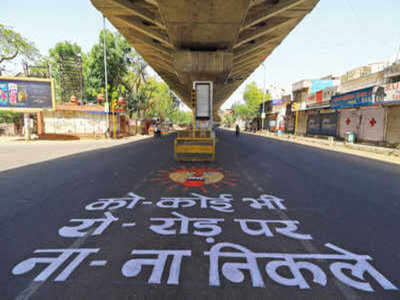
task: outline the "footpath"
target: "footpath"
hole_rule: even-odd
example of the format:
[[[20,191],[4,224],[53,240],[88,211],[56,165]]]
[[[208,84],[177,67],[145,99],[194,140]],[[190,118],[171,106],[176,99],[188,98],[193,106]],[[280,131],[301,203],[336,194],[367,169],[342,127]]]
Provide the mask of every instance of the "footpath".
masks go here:
[[[6,170],[55,159],[62,157],[84,152],[89,151],[113,147],[141,140],[153,137],[149,135],[144,136],[138,135],[115,140],[113,139],[93,139],[71,140],[67,141],[61,140],[40,140],[24,141],[22,137],[14,138],[0,137],[0,172]]]
[[[259,131],[257,132],[241,132],[241,134],[246,134],[259,136],[287,142],[305,145],[319,148],[334,151],[355,155],[362,157],[378,160],[386,162],[400,165],[400,149],[374,146],[354,143],[353,144],[342,141],[335,140],[332,138],[322,138],[298,136],[294,136],[293,134],[281,134],[264,131]],[[228,130],[233,130],[229,128],[222,128]]]

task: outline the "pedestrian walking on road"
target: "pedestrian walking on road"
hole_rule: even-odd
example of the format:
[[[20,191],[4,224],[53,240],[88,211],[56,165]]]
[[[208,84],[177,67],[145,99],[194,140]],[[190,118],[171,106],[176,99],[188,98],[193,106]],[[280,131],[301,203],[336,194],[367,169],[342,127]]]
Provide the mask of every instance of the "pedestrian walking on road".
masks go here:
[[[240,133],[240,129],[239,125],[236,125],[236,128],[235,133],[236,137],[239,137]]]

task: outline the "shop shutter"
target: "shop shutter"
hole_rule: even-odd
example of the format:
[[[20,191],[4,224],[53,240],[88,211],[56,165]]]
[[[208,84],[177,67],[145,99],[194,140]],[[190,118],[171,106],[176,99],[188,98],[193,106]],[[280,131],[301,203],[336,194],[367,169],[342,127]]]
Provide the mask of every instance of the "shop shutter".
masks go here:
[[[386,140],[388,143],[395,144],[399,144],[400,142],[400,106],[389,106],[391,107],[387,107],[387,131]]]
[[[307,134],[310,135],[319,135],[321,132],[321,115],[317,114],[311,114],[308,116],[307,125]]]
[[[332,136],[336,136],[337,134],[337,123],[338,117],[337,113],[331,113],[327,114],[321,114],[320,117],[321,126],[320,133],[321,135]]]
[[[353,132],[357,134],[358,136],[359,119],[359,115],[358,111],[354,110],[344,110],[340,112],[339,117],[339,136],[343,138],[345,138],[346,134],[346,132]]]
[[[359,136],[359,140],[378,142],[384,140],[384,108],[370,107],[360,109],[361,117],[361,126]]]

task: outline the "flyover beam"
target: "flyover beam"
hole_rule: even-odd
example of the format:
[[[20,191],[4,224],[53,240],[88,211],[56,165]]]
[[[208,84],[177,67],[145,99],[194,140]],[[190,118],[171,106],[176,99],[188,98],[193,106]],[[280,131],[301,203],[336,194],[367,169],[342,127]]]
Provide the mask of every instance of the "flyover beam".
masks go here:
[[[261,22],[263,22],[288,10],[297,6],[306,1],[307,0],[282,0],[273,6],[270,4],[263,4],[258,6],[257,12],[250,16],[246,20],[240,31],[243,31]]]

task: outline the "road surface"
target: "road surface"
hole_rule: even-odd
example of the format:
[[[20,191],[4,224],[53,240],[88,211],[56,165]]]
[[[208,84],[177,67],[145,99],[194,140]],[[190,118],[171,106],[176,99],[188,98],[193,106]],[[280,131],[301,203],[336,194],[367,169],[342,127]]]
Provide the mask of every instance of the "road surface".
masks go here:
[[[345,154],[253,136],[241,135],[237,140],[232,132],[218,131],[217,158],[213,163],[177,163],[172,160],[172,137],[143,140],[114,147],[86,152],[0,172],[0,197],[2,204],[0,212],[0,299],[326,299],[400,299],[400,241],[398,231],[400,227],[400,170],[398,166]]]

